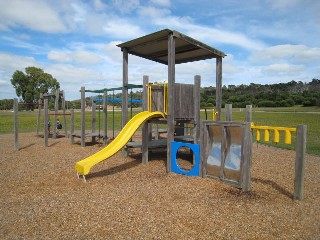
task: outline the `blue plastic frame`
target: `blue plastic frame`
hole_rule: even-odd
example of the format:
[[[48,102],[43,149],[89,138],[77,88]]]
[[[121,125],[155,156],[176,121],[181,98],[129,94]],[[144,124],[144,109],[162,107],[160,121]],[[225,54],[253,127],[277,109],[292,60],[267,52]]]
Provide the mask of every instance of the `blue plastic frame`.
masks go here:
[[[198,144],[194,144],[181,142],[177,142],[173,141],[172,143],[171,141],[171,172],[175,172],[176,173],[185,175],[190,176],[200,176],[200,145]],[[181,147],[186,147],[190,148],[193,152],[195,160],[194,166],[191,170],[187,171],[184,170],[180,168],[177,162],[176,156],[177,152]]]

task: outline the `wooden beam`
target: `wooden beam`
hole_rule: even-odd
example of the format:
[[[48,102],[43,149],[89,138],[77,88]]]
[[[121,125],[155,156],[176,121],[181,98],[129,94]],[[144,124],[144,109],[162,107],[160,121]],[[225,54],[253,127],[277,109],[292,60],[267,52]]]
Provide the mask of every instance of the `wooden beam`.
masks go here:
[[[60,90],[58,89],[56,89],[55,100],[55,104],[54,106],[55,110],[54,121],[52,125],[53,125],[53,138],[56,138],[57,136],[57,118],[59,103]]]
[[[48,147],[48,138],[49,134],[48,127],[48,99],[44,99],[44,146],[47,147]]]
[[[103,128],[104,134],[103,132],[104,137],[103,141],[105,146],[107,144],[108,136],[107,138],[108,126],[107,128],[108,124],[108,108],[107,110],[108,102],[108,93],[105,89],[103,97],[104,98],[103,103]]]
[[[307,126],[305,125],[299,125],[297,126],[296,145],[296,152],[295,169],[294,190],[294,199],[297,200],[301,200],[303,199],[304,191],[304,180],[305,164],[305,160],[307,132]]]
[[[19,131],[18,112],[18,99],[16,98],[14,98],[14,103],[13,107],[14,111],[14,140],[15,138],[14,144],[14,148],[15,150],[19,150],[19,144],[18,137]]]
[[[74,129],[75,131],[74,127],[75,129],[74,122],[74,109],[72,108],[70,112],[71,113],[70,126],[70,132],[71,144],[74,144]]]
[[[195,124],[194,137],[194,143],[199,144],[200,142],[200,91],[201,81],[201,77],[200,75],[196,75],[194,78],[194,120]]]
[[[227,104],[225,105],[226,117],[226,121],[232,121],[232,104]]]
[[[167,122],[168,126],[167,143],[167,172],[170,172],[171,170],[170,157],[171,159],[171,144],[174,140],[174,131],[175,109],[174,104],[175,82],[175,39],[172,33],[168,37],[168,109]]]
[[[221,120],[221,114],[222,96],[222,57],[218,57],[217,59],[216,57],[216,109],[217,113],[216,120],[219,121]]]
[[[250,122],[251,124],[252,120],[252,105],[246,105],[246,115],[245,120],[246,122]]]
[[[128,52],[126,48],[125,48],[121,50],[123,51],[123,77],[122,96],[122,128],[125,126],[128,120],[128,88],[126,87],[128,84]]]
[[[143,164],[147,164],[148,162],[148,151],[149,133],[149,123],[147,122],[143,125],[142,130],[142,162]],[[143,111],[148,111],[148,89],[147,85],[149,82],[149,77],[147,76],[143,76]]]
[[[81,147],[85,147],[85,87],[81,87]]]

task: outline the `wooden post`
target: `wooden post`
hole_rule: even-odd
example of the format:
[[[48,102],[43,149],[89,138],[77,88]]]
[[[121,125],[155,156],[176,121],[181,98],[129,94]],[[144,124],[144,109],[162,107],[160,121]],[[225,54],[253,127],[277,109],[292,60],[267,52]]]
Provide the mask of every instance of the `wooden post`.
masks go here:
[[[174,96],[175,90],[175,39],[172,33],[168,35],[168,108],[167,123],[168,127],[167,140],[167,172],[171,171],[170,157],[171,159],[171,144],[174,140],[174,132],[175,110]]]
[[[246,105],[246,122],[250,122],[251,124],[252,120],[252,105]]]
[[[149,133],[149,123],[147,122],[143,125],[142,130],[142,162],[143,164],[147,164],[148,162],[148,151]],[[147,76],[143,76],[143,111],[147,111],[148,109],[148,89],[147,85],[149,82],[149,77]]]
[[[122,49],[123,53],[123,77],[122,96],[122,128],[126,125],[128,118],[128,111],[127,113],[128,107],[128,67],[128,52],[126,48]]]
[[[81,147],[85,147],[85,87],[81,87]]]
[[[63,111],[64,123],[64,127],[65,137],[68,137],[67,123],[66,116],[65,101],[65,94],[63,90],[62,92],[62,107]]]
[[[74,109],[71,109],[71,113],[70,124],[70,130],[71,140],[71,144],[74,144],[74,131],[75,127],[74,122]]]
[[[221,114],[222,96],[222,57],[217,57],[216,60],[216,109],[217,113],[216,120],[219,121],[221,120]]]
[[[232,104],[227,104],[225,105],[226,117],[226,121],[232,121]]]
[[[94,135],[96,132],[96,119],[97,121],[96,116],[96,103],[93,102],[93,98],[92,100],[92,132],[93,134],[92,139],[92,143],[95,143],[96,141],[96,137]]]
[[[108,111],[107,107],[108,105],[108,92],[106,91],[104,91],[104,95],[103,108],[103,126],[104,132],[103,137],[104,135],[104,139],[103,141],[105,146],[107,144],[108,136],[107,138],[108,132],[107,134],[108,130],[108,123],[107,121],[108,117],[107,119]]]
[[[294,199],[297,200],[302,200],[303,198],[304,186],[304,178],[305,164],[305,160],[307,132],[307,126],[305,125],[299,125],[297,126],[296,145],[296,151],[295,170],[294,191]]]
[[[199,144],[200,142],[200,91],[201,81],[201,77],[200,75],[196,75],[194,78],[194,119],[195,123],[194,134],[194,143]]]
[[[55,112],[53,126],[53,138],[56,138],[57,136],[57,122],[58,106],[59,96],[60,90],[58,89],[56,89],[55,98],[55,106],[54,104]]]
[[[39,135],[40,123],[41,107],[43,96],[42,92],[41,94],[40,92],[40,97],[38,103],[38,112],[37,125],[37,129],[36,133],[37,137]]]
[[[19,131],[18,112],[18,99],[16,98],[14,98],[14,107],[13,105],[14,111],[14,140],[15,138],[14,144],[14,148],[15,150],[19,150],[19,144],[18,137]]]
[[[49,136],[48,125],[48,99],[46,99],[48,98],[44,99],[44,146],[47,147],[48,147],[48,134]]]
[[[246,122],[243,131],[244,129],[243,135],[244,133],[243,148],[242,157],[243,165],[241,168],[241,177],[242,175],[241,183],[242,191],[250,191],[251,187],[251,178],[252,158],[252,140],[251,127],[250,122]]]

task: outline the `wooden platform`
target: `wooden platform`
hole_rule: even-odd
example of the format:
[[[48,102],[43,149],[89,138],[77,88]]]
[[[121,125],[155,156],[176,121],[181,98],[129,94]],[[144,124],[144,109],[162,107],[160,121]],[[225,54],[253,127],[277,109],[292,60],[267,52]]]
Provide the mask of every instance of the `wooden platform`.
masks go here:
[[[97,133],[87,132],[85,133],[85,137],[98,137],[103,138],[105,137],[103,133],[102,135],[100,132],[100,135],[97,131]],[[70,135],[73,137],[81,138],[81,132],[74,132],[74,133]]]
[[[157,139],[159,140],[155,140],[149,141],[148,146],[148,148],[162,148],[167,146],[167,139]],[[190,136],[175,136],[175,141],[184,142],[193,143],[194,139]],[[137,141],[133,142],[128,142],[126,145],[127,148],[141,148],[142,146],[142,142],[140,141]]]

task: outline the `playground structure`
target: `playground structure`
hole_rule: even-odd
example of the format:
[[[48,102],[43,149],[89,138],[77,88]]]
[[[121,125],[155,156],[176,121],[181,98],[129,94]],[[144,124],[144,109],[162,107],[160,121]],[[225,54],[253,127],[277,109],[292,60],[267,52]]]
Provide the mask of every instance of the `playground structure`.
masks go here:
[[[122,122],[123,130],[110,146],[87,158],[76,163],[75,169],[78,175],[87,175],[93,166],[114,154],[124,147],[136,130],[138,126],[143,125],[142,132],[142,163],[148,163],[149,149],[153,146],[151,136],[150,123],[167,123],[167,136],[165,143],[167,150],[167,173],[172,171],[188,175],[217,178],[244,191],[249,191],[251,186],[251,154],[252,142],[251,129],[258,131],[258,126],[251,126],[251,106],[247,106],[246,117],[246,123],[231,122],[232,105],[226,105],[226,121],[221,121],[222,58],[226,55],[218,50],[210,47],[178,32],[166,29],[119,45],[123,53]],[[200,122],[200,76],[195,76],[194,85],[182,84],[175,83],[175,64],[205,59],[216,58],[216,115],[216,121],[206,121]],[[149,84],[149,76],[143,76],[144,98],[143,112],[135,119],[131,119],[127,125],[128,93],[128,53],[168,65],[168,84],[161,85],[157,84]],[[297,149],[296,166],[295,191],[294,198],[301,200],[303,195],[303,162],[305,150],[305,130],[297,138],[297,146],[301,144],[301,148]],[[194,168],[187,172],[182,170],[177,163],[176,155],[180,147],[188,147],[194,154]],[[184,124],[192,125],[192,136],[185,136],[183,130],[181,136],[175,136],[175,127],[179,126],[183,128]],[[288,134],[292,129],[277,129],[273,128],[277,135],[280,130],[284,130]],[[265,141],[270,129],[265,129]],[[145,115],[151,117],[141,117]],[[274,139],[278,141],[278,136]],[[159,147],[160,143],[155,145]]]
[[[19,150],[19,142],[18,138],[19,132],[18,109],[18,105],[29,105],[38,106],[38,113],[37,120],[36,135],[39,136],[40,134],[41,119],[42,107],[43,109],[43,128],[44,146],[47,147],[48,145],[49,131],[48,126],[49,116],[53,116],[52,135],[53,138],[57,138],[57,116],[63,116],[63,121],[65,137],[69,135],[68,134],[66,116],[71,114],[66,113],[65,104],[65,100],[64,91],[57,89],[55,92],[51,93],[40,94],[40,98],[38,103],[19,103],[15,97],[14,102],[14,141],[15,150]],[[49,113],[48,101],[50,97],[53,97],[55,101],[54,106],[54,113]],[[59,113],[59,98],[61,101],[62,113]]]
[[[91,137],[93,143],[95,143],[97,138],[102,138],[105,146],[108,139],[108,130],[107,132],[108,127],[107,123],[108,115],[107,106],[109,102],[112,102],[112,113],[113,121],[112,119],[113,125],[112,127],[113,131],[113,135],[112,139],[114,139],[114,103],[122,100],[114,98],[114,91],[121,90],[123,88],[111,88],[107,89],[107,88],[99,90],[86,90],[85,87],[81,87],[81,131],[75,131],[74,126],[74,119],[72,116],[71,127],[71,144],[74,144],[75,141],[74,138],[80,138],[82,148],[87,144],[85,143],[86,137]],[[96,124],[97,120],[96,115],[96,101],[92,100],[92,119],[91,117],[92,127],[91,132],[86,132],[85,117],[85,106],[86,108],[85,99],[85,93],[87,92],[94,93],[103,94],[102,101],[102,109],[103,119],[102,124],[103,128],[101,134],[101,127],[100,116],[101,110],[99,105],[98,128],[98,133],[96,130]],[[138,89],[142,88],[142,85],[137,85],[132,84],[128,85],[128,89]],[[113,98],[108,98],[108,92],[113,92]],[[133,98],[129,100],[133,103]],[[132,106],[131,108],[131,118],[132,116]]]

